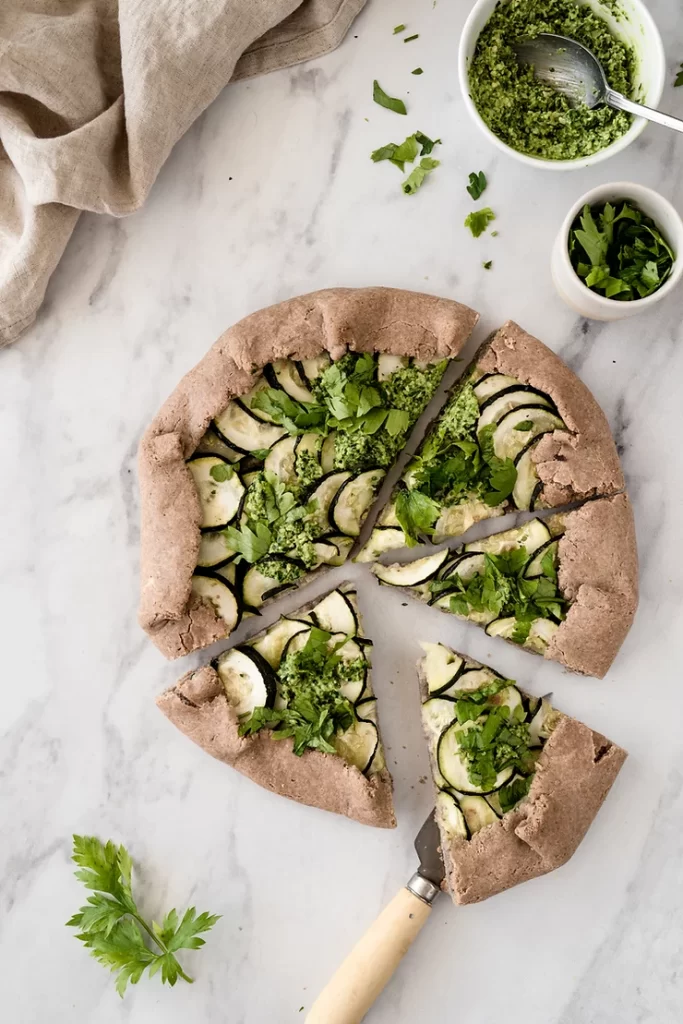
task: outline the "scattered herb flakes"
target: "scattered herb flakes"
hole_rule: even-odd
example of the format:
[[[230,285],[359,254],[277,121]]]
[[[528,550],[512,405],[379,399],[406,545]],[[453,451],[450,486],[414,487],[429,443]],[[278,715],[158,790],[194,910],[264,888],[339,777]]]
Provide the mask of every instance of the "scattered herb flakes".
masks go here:
[[[491,232],[491,237],[497,237],[499,233],[497,230],[495,230]]]
[[[585,207],[572,226],[569,237],[569,255],[575,271],[588,288],[609,298],[625,301],[643,298],[657,291],[671,275],[675,258],[675,254],[654,221],[628,200],[623,200],[620,211],[616,213],[616,207],[609,203]]]
[[[426,178],[435,168],[439,166],[440,162],[430,157],[425,157],[421,159],[419,166],[415,167],[408,177],[402,184],[402,189],[405,194],[414,195],[423,184]]]
[[[469,175],[469,183],[466,187],[468,192],[473,200],[477,201],[485,190],[487,186],[487,179],[484,171],[472,172]]]
[[[490,222],[495,221],[495,215],[491,208],[487,207],[470,213],[465,220],[464,226],[469,228],[474,238],[478,237],[485,232]]]
[[[678,87],[683,86],[683,63],[680,65],[680,69],[677,74],[674,83],[674,87]]]
[[[414,40],[419,38],[419,34],[414,34],[410,36],[409,36],[404,39],[404,43],[407,43]]]
[[[400,99],[389,96],[382,88],[377,80],[373,81],[373,100],[379,105],[396,113],[403,115],[407,114],[405,103]]]
[[[400,169],[403,174],[405,167],[405,163],[412,163],[418,156],[428,156],[436,145],[441,143],[440,139],[432,140],[422,132],[418,131],[408,137],[399,145],[395,143],[389,143],[374,151],[371,155],[373,162],[388,160]]]
[[[422,68],[420,67],[416,67],[418,68],[413,69],[411,73],[413,75],[421,75],[424,73]]]
[[[490,270],[492,267],[492,260],[490,260],[482,262],[482,267],[487,270]]]
[[[436,145],[441,144],[441,139],[439,138],[432,140],[421,132],[419,131],[415,133],[416,140],[421,146],[420,156],[428,156]]]
[[[405,31],[407,25],[403,24],[398,24],[400,25],[395,26],[393,30],[393,34],[399,34]]]

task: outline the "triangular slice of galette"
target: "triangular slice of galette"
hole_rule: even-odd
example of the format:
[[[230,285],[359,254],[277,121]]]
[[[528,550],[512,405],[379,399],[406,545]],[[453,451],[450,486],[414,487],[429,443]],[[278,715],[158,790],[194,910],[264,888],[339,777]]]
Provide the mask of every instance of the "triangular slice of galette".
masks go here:
[[[390,565],[374,564],[372,571],[383,584],[407,588],[413,595],[435,607],[485,627],[487,634],[496,635],[587,675],[604,677],[630,629],[638,602],[638,569],[634,522],[630,502],[624,493],[613,497],[593,500],[575,510],[525,522],[522,526],[452,549],[446,548],[414,561]]]
[[[474,903],[561,866],[573,855],[590,826],[626,758],[626,752],[585,725],[557,711],[545,698],[532,697],[495,671],[440,644],[423,643],[425,654],[418,666],[422,700],[421,710],[436,789],[436,817],[441,833],[441,845],[446,871],[446,887],[457,904]]]
[[[256,313],[227,331],[169,398],[146,433],[140,448],[142,511],[141,625],[166,656],[174,658],[228,636],[246,615],[257,613],[263,604],[287,589],[301,584],[313,571],[342,564],[350,553],[386,473],[402,451],[411,430],[436,391],[450,359],[461,350],[477,320],[477,314],[458,303],[409,292],[373,289],[334,289],[302,297]]]
[[[455,387],[392,494],[357,560],[370,562],[384,552],[430,538],[435,542],[464,534],[475,522],[515,509],[528,510],[563,506],[579,500],[618,493],[625,486],[618,456],[606,418],[588,389],[551,349],[510,321],[487,340]]]
[[[371,642],[363,633],[354,589],[343,586],[258,634],[254,638],[217,656],[211,663],[184,675],[177,685],[160,696],[157,705],[177,727],[212,756],[228,764],[267,789],[300,802],[348,816],[366,825],[395,827],[391,779],[387,769],[378,727],[377,704],[371,681]]]

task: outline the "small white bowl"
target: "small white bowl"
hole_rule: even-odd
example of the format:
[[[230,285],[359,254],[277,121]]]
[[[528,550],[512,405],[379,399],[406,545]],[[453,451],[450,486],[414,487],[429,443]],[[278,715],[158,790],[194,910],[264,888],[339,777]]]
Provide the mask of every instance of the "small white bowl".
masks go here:
[[[614,321],[631,317],[647,310],[664,298],[676,287],[683,275],[683,220],[671,203],[658,193],[644,186],[630,182],[618,182],[598,186],[580,197],[567,214],[554,244],[551,259],[551,273],[557,291],[566,304],[586,318],[605,321]],[[632,200],[635,205],[652,218],[674,251],[675,259],[670,277],[658,290],[644,298],[627,301],[607,298],[589,289],[575,271],[569,256],[568,243],[570,230],[576,218],[586,204],[591,206],[608,201],[614,203],[625,199]]]
[[[662,40],[653,18],[642,0],[619,0],[619,5],[625,15],[617,20],[601,0],[576,0],[577,3],[587,3],[610,27],[615,35],[634,48],[637,58],[633,95],[650,107],[658,107],[665,83],[666,61]],[[640,135],[647,123],[643,118],[635,118],[628,132],[607,147],[589,156],[570,160],[556,160],[534,157],[520,152],[509,146],[490,130],[481,117],[469,93],[469,67],[479,36],[500,0],[476,0],[461,34],[458,59],[460,85],[465,104],[473,120],[494,145],[527,165],[552,170],[571,170],[594,165],[622,151]]]

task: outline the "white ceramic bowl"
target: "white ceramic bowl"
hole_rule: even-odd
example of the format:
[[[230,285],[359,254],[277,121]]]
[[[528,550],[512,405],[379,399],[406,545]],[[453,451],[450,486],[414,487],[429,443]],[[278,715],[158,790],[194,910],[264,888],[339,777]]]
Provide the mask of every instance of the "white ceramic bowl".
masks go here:
[[[577,3],[586,3],[609,24],[614,34],[633,47],[638,57],[634,85],[634,96],[650,107],[658,107],[663,91],[666,72],[666,60],[661,37],[652,17],[642,0],[618,0],[626,16],[616,20],[610,10],[598,0],[576,0]],[[459,50],[459,81],[466,106],[473,120],[494,145],[527,165],[555,170],[569,170],[594,165],[623,150],[640,135],[647,123],[643,118],[635,118],[629,131],[607,147],[589,156],[571,160],[552,160],[533,157],[519,152],[506,144],[488,128],[476,109],[469,92],[469,67],[478,38],[499,0],[476,0],[462,32]]]
[[[555,242],[551,258],[551,271],[554,284],[561,298],[572,308],[586,318],[597,320],[612,321],[628,318],[647,310],[667,296],[679,283],[683,274],[683,220],[671,203],[658,193],[644,186],[630,182],[616,182],[596,187],[579,198],[565,217]],[[577,216],[586,204],[590,206],[607,201],[614,203],[629,198],[646,214],[653,219],[672,248],[676,257],[670,277],[661,288],[645,298],[628,301],[607,298],[589,289],[575,271],[570,260],[568,248],[569,232]]]

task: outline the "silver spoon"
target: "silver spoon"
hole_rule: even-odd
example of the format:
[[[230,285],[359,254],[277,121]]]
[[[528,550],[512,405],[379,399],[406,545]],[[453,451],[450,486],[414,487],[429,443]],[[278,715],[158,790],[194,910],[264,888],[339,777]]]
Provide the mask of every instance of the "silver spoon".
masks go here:
[[[591,109],[603,103],[683,133],[683,120],[635,102],[610,88],[602,66],[592,52],[574,40],[557,34],[543,33],[533,39],[516,44],[514,49],[521,64],[532,65],[537,79],[555,89],[566,97],[572,106],[585,105]]]

